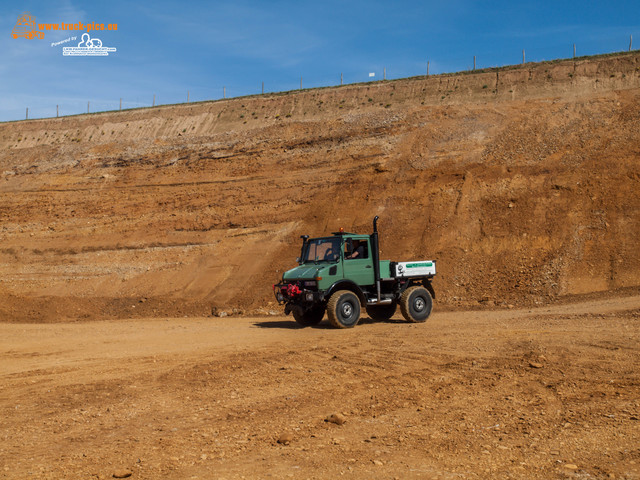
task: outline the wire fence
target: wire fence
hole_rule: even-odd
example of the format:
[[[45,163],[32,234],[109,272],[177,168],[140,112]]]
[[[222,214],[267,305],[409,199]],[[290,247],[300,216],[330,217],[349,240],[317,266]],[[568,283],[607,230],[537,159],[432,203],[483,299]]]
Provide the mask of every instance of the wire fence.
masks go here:
[[[397,76],[388,76],[386,67],[381,67],[376,71],[366,73],[358,72],[349,72],[348,79],[344,72],[322,80],[316,80],[300,76],[297,81],[281,82],[273,88],[269,88],[269,84],[263,81],[242,85],[222,85],[213,87],[209,86],[203,88],[185,89],[182,94],[166,93],[166,101],[159,95],[153,93],[143,96],[138,94],[133,98],[122,97],[112,100],[101,100],[87,101],[85,106],[80,100],[65,104],[55,104],[55,110],[43,112],[44,108],[37,108],[38,115],[33,115],[34,111],[26,107],[25,120],[65,117],[77,115],[130,110],[134,109],[212,101],[259,95],[283,93],[299,90],[306,90],[347,85],[355,85],[370,82],[391,80],[419,76],[427,76],[517,65],[537,62],[562,60],[558,58],[546,59],[535,55],[529,58],[526,50],[522,48],[520,61],[501,65],[483,65],[477,55],[469,56],[467,66],[454,71],[448,71],[442,64],[428,60],[421,62],[421,72],[415,68],[401,70]],[[611,53],[633,52],[633,36],[630,34],[628,48]],[[561,59],[579,58],[577,45],[573,43],[572,48],[572,57],[567,56]],[[457,59],[457,64],[464,65],[465,60]],[[603,55],[595,53],[586,56]]]

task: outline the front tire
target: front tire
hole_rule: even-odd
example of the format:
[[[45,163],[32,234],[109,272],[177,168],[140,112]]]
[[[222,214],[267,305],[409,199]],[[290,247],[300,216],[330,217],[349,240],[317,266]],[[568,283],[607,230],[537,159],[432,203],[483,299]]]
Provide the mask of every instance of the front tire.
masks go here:
[[[404,318],[408,321],[414,323],[421,323],[426,321],[432,311],[433,301],[431,295],[427,289],[421,286],[413,286],[404,291],[400,299],[401,312]]]
[[[327,315],[331,325],[337,328],[352,328],[358,323],[360,316],[360,302],[358,298],[353,292],[346,290],[341,290],[333,294],[330,298],[327,307]]]
[[[321,322],[324,316],[325,310],[324,306],[319,306],[310,309],[306,311],[302,312],[297,308],[292,311],[294,319],[296,320],[296,322],[304,326],[311,326],[316,325]]]

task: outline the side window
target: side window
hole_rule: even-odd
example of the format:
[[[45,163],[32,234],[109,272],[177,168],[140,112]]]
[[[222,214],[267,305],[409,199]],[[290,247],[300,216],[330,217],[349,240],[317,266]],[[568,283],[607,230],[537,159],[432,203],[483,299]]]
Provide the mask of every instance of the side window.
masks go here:
[[[344,258],[348,260],[351,259],[365,259],[369,257],[368,244],[368,240],[353,240],[350,247],[349,242],[345,242]]]

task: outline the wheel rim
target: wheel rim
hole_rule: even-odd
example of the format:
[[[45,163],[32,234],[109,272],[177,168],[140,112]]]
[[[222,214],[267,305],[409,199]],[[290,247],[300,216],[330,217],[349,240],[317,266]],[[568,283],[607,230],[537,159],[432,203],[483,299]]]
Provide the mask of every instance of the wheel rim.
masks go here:
[[[424,299],[421,297],[417,297],[414,303],[414,309],[418,312],[422,312],[424,309],[426,304]]]
[[[342,314],[345,319],[347,319],[351,317],[353,313],[353,307],[350,302],[345,302],[342,307]]]

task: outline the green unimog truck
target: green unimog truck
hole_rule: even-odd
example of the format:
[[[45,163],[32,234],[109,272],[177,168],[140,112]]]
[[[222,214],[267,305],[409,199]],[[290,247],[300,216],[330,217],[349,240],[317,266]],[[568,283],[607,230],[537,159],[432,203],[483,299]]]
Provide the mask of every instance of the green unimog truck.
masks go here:
[[[306,326],[314,325],[320,322],[326,312],[331,325],[338,328],[350,328],[355,326],[360,318],[361,306],[364,305],[367,313],[373,320],[388,320],[393,316],[399,303],[403,317],[410,322],[425,322],[430,315],[435,294],[431,282],[436,272],[436,263],[432,260],[397,262],[379,259],[379,247],[376,215],[373,221],[373,234],[367,235],[335,231],[331,236],[310,239],[306,234],[301,237],[303,241],[298,266],[284,273],[281,282],[272,286],[278,303],[284,305],[285,314],[292,313],[297,322]]]

